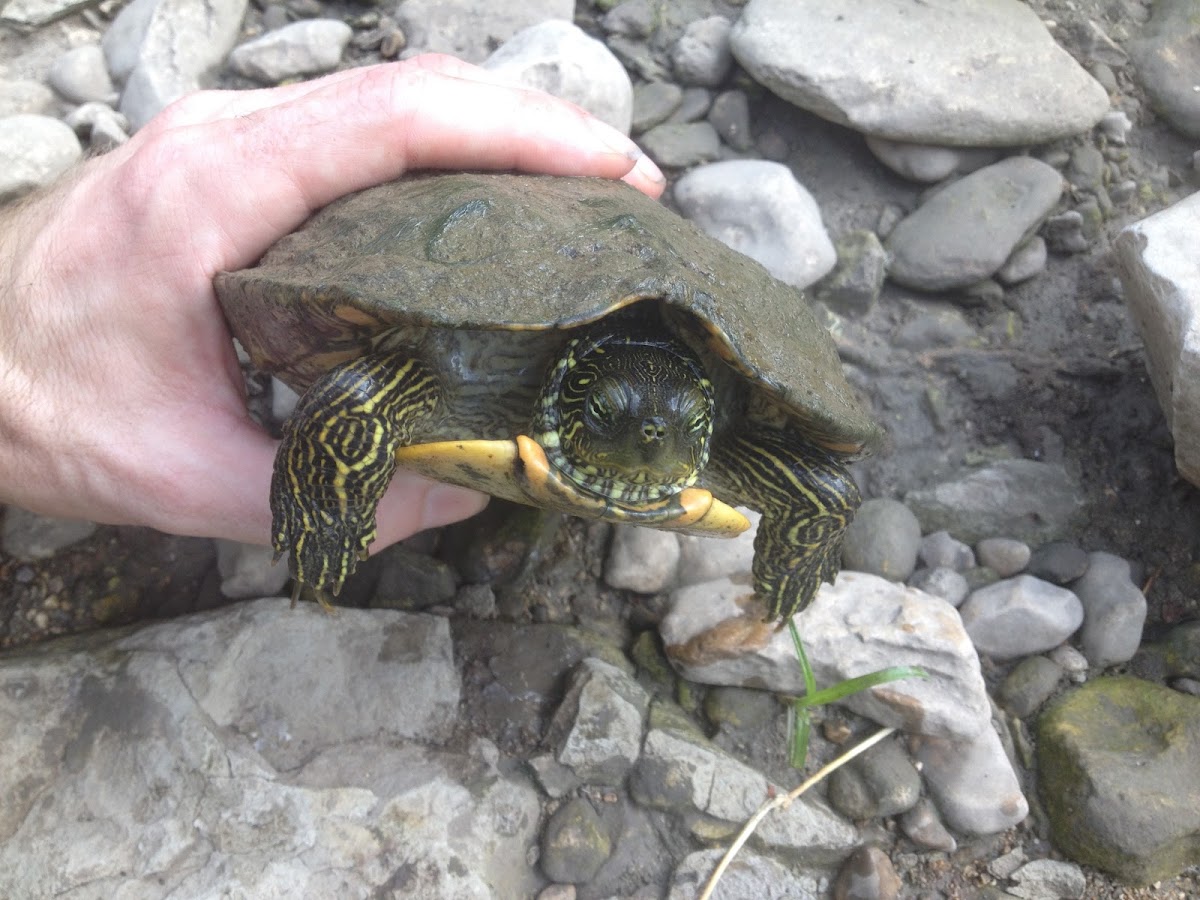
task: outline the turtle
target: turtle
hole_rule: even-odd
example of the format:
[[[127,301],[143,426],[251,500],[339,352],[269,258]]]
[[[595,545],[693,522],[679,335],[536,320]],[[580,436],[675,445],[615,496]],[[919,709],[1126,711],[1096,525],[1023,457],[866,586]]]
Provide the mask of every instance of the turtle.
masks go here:
[[[696,534],[732,536],[750,526],[739,505],[762,513],[751,574],[764,621],[781,621],[808,605],[822,582],[834,579],[844,532],[862,501],[846,464],[874,450],[882,435],[846,382],[830,333],[817,320],[803,293],[662,205],[621,182],[597,178],[466,172],[421,173],[345,196],[319,211],[247,269],[217,274],[214,286],[231,330],[254,364],[303,394],[283,430],[270,485],[275,559],[286,554],[296,591],[309,587],[324,604],[339,591],[375,538],[375,508],[397,466],[518,502],[588,517]]]

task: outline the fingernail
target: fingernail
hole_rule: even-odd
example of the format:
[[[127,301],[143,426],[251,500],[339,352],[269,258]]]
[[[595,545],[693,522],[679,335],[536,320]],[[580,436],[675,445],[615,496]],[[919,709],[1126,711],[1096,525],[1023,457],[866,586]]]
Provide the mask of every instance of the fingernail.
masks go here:
[[[638,160],[643,155],[641,150],[634,141],[615,128],[595,117],[588,117],[587,122],[594,135],[606,145],[610,150],[625,156],[631,160]]]
[[[634,169],[641,177],[650,182],[656,184],[665,184],[666,180],[665,176],[656,164],[649,156],[643,154],[637,158]]]

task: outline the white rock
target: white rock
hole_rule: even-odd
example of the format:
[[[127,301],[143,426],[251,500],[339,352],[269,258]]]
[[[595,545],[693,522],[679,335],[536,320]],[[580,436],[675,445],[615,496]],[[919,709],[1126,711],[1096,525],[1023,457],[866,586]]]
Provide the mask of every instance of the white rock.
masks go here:
[[[751,522],[751,528],[734,538],[716,538],[687,535],[678,535],[678,542],[680,550],[677,580],[680,587],[728,578],[744,583],[751,572],[754,554],[754,542],[761,514],[748,510],[740,509]]]
[[[81,159],[83,151],[78,138],[70,127],[57,119],[35,114],[20,114],[0,119],[0,203],[19,197],[51,182]]]
[[[53,92],[41,82],[27,79],[0,80],[0,118],[26,113],[33,114],[46,114],[52,111],[55,101]]]
[[[273,562],[274,552],[272,548],[227,540],[217,540],[217,565],[221,580],[221,592],[226,598],[243,599],[278,596],[289,578],[288,565],[281,560],[278,564]]]
[[[931,737],[915,739],[915,753],[930,793],[947,823],[957,830],[979,835],[999,833],[1021,822],[1028,813],[1029,807],[1011,763],[1005,753],[998,734],[989,724],[971,741],[957,741]]]
[[[828,877],[818,871],[807,873],[798,872],[769,857],[743,847],[723,874],[716,896],[723,900],[817,900],[829,896]],[[724,848],[692,852],[680,863],[673,875],[667,900],[694,900],[699,896],[724,854]]]
[[[683,214],[711,236],[758,261],[777,278],[803,289],[834,269],[836,252],[821,220],[820,210],[814,198],[795,178],[785,165],[761,160],[730,160],[697,167],[680,178],[674,188],[674,197]]]
[[[488,57],[482,66],[517,84],[546,92],[574,103],[626,134],[630,132],[633,106],[633,88],[628,74],[621,63],[603,43],[589,36],[571,22],[552,19],[527,28],[517,33]]]
[[[713,87],[722,83],[731,68],[732,60],[729,38],[732,23],[723,16],[712,16],[689,23],[672,50],[672,64],[676,77],[682,84]]]
[[[842,571],[833,585],[822,585],[812,605],[794,618],[820,687],[896,665],[924,666],[931,678],[901,680],[846,698],[841,703],[876,722],[920,733],[972,739],[990,720],[990,707],[976,654],[955,609],[946,601],[873,575]],[[671,595],[672,607],[659,628],[669,657],[685,678],[702,683],[759,687],[785,694],[803,694],[803,679],[788,632],[769,624],[740,619],[743,599],[754,590],[751,585],[724,581],[682,588]],[[729,647],[717,640],[722,631],[743,624],[744,645]]]
[[[960,609],[963,624],[980,653],[1001,660],[1023,657],[1051,649],[1059,645],[1078,629],[1083,621],[1083,607],[1078,597],[1071,591],[1030,575],[1020,575],[979,588],[969,596]]]
[[[74,103],[100,102],[112,105],[117,101],[118,96],[108,72],[103,50],[98,44],[90,44],[71,49],[54,61],[48,76],[49,83],[61,96]]]
[[[228,64],[233,71],[263,83],[274,84],[289,78],[326,72],[338,67],[343,52],[353,33],[349,25],[339,19],[308,19],[289,24],[236,47],[228,57]]]
[[[45,516],[30,512],[15,506],[9,506],[4,512],[4,518],[0,541],[4,553],[19,560],[30,561],[52,557],[61,550],[73,544],[88,538],[96,531],[97,526],[94,522]]]
[[[523,29],[551,19],[570,21],[574,20],[575,0],[523,0],[519,3],[498,3],[493,0],[402,0],[394,14],[398,24],[408,38],[408,46],[402,56],[407,57],[430,51],[449,54],[476,64],[483,62],[495,47],[499,46]]]
[[[618,526],[615,530],[604,574],[605,582],[613,587],[649,594],[658,593],[672,584],[680,557],[679,538],[672,532],[629,526]]]
[[[1143,338],[1149,374],[1175,441],[1175,459],[1181,475],[1200,487],[1200,258],[1195,251],[1200,239],[1200,191],[1170,207],[1123,230],[1114,242],[1126,299]]]

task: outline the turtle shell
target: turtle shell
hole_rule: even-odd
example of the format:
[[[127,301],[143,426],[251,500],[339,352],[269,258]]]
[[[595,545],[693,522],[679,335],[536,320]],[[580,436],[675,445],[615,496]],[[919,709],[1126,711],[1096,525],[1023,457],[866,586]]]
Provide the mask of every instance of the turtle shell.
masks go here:
[[[774,278],[761,265],[710,237],[662,205],[621,182],[591,178],[465,173],[411,177],[351,194],[322,209],[299,230],[278,242],[255,268],[218,276],[217,288],[227,319],[254,362],[301,390],[331,365],[364,352],[380,335],[399,328],[495,331],[556,330],[587,324],[639,300],[654,298],[704,327],[709,348],[768,396],[818,444],[849,455],[870,449],[881,434],[855,400],[827,330],[819,324],[801,291]]]

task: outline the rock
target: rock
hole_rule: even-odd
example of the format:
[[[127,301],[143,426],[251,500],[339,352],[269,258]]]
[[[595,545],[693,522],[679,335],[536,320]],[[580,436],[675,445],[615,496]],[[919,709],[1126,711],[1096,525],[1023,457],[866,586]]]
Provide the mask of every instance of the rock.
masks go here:
[[[678,123],[669,121],[649,129],[643,134],[639,142],[645,152],[661,166],[683,168],[713,161],[720,156],[720,139],[712,125],[706,121],[687,123]]]
[[[292,610],[285,600],[251,602],[136,630],[97,633],[43,646],[37,655],[0,656],[0,719],[23,724],[0,734],[0,885],[0,897],[95,893],[98,884],[118,884],[128,896],[160,896],[166,883],[180,896],[364,896],[391,891],[401,881],[414,896],[532,896],[540,884],[525,855],[536,840],[540,809],[536,791],[522,776],[498,772],[490,753],[437,750],[452,734],[460,697],[447,621],[427,616],[343,609],[333,618],[309,603]]]
[[[673,69],[677,79],[681,84],[712,87],[722,84],[732,65],[732,56],[729,44],[731,22],[723,16],[712,16],[689,23],[673,48],[671,56]]]
[[[278,596],[290,577],[287,565],[275,565],[273,561],[274,551],[269,547],[228,540],[216,540],[218,573],[222,576],[220,589],[223,596],[233,599],[245,599]]]
[[[857,849],[846,861],[840,869],[835,880],[832,894],[833,900],[895,900],[899,895],[902,883],[886,853],[874,846],[864,846]]]
[[[57,119],[35,114],[19,114],[0,119],[0,203],[15,199],[52,182],[82,158],[82,147],[71,128]]]
[[[683,214],[711,236],[758,261],[777,278],[802,288],[818,280],[833,268],[836,258],[833,246],[824,228],[816,201],[784,165],[760,160],[730,160],[696,168],[680,178],[674,186],[674,197]]]
[[[1081,576],[1086,572],[1089,560],[1087,553],[1073,543],[1066,541],[1053,541],[1039,547],[1031,556],[1025,570],[1029,574],[1058,585],[1065,585]]]
[[[0,119],[21,114],[30,114],[41,115],[51,113],[55,99],[52,91],[39,81],[24,79],[0,79]]]
[[[951,307],[941,307],[919,313],[896,328],[892,335],[891,341],[894,346],[917,352],[922,352],[939,347],[968,346],[976,339],[976,332],[961,310]]]
[[[943,600],[872,575],[842,571],[833,585],[822,585],[812,605],[795,618],[819,687],[895,665],[924,666],[931,678],[902,680],[847,697],[840,703],[874,721],[912,731],[964,738],[974,737],[991,718],[977,655],[955,610]],[[717,596],[711,584],[674,591],[671,610],[659,626],[669,659],[687,679],[701,683],[751,686],[791,695],[803,694],[803,679],[788,632],[767,627],[760,647],[741,646],[733,658],[719,647],[712,651],[711,635],[738,621],[737,595],[750,592],[749,584],[728,584],[726,594]]]
[[[708,120],[723,140],[736,151],[747,152],[753,149],[754,144],[751,128],[749,101],[744,91],[730,90],[718,94],[712,101],[708,114]]]
[[[542,838],[539,863],[546,876],[557,882],[579,884],[591,881],[612,852],[612,841],[599,816],[588,800],[576,797],[568,801],[550,817]]]
[[[996,161],[999,151],[989,149],[936,146],[889,140],[869,133],[865,138],[867,146],[880,162],[901,176],[913,181],[930,184],[938,182],[954,174],[964,174]]]
[[[1075,861],[1097,867],[1135,885],[1169,878],[1197,862],[1200,845],[1200,779],[1180,775],[1200,771],[1200,700],[1130,676],[1094,679],[1057,700],[1040,717],[1037,742],[1038,784],[1054,843]]]
[[[1019,718],[1025,718],[1037,710],[1054,693],[1064,673],[1063,668],[1046,656],[1037,655],[1025,658],[1012,670],[1001,685],[997,698],[1002,707]]]
[[[1099,129],[1109,144],[1123,147],[1127,144],[1129,132],[1133,129],[1133,124],[1126,113],[1120,110],[1114,110],[1103,117],[1099,125]]]
[[[651,594],[664,590],[674,582],[680,558],[680,539],[673,533],[654,529],[631,526],[615,527],[604,575],[605,582],[613,587]]]
[[[946,531],[939,531],[928,534],[921,539],[918,555],[922,562],[928,567],[942,567],[961,572],[976,566],[975,554],[968,545],[956,539]]]
[[[952,853],[957,847],[957,842],[942,823],[934,803],[923,797],[913,808],[901,816],[900,821],[902,830],[918,847]]]
[[[944,482],[929,489],[909,491],[904,501],[917,516],[925,533],[944,529],[970,544],[999,532],[1028,543],[1039,544],[1065,534],[1083,509],[1084,501],[1078,485],[1061,465],[1020,459],[1002,461],[982,469],[967,472],[957,480]]]
[[[378,576],[368,604],[371,608],[415,611],[448,603],[456,596],[458,576],[454,569],[443,561],[400,545],[387,548],[377,556],[379,563]]]
[[[1155,0],[1152,13],[1139,38],[1129,42],[1128,49],[1136,65],[1136,72],[1156,111],[1182,133],[1194,139],[1200,139],[1200,94],[1195,90],[1200,81],[1200,60],[1195,52],[1200,39],[1200,25],[1197,21],[1194,3],[1189,0]]]
[[[551,19],[521,30],[510,38],[484,61],[483,67],[516,84],[543,91],[575,103],[627,135],[631,128],[633,105],[633,88],[628,74],[620,62],[603,43],[589,36],[570,21]]]
[[[886,276],[887,254],[877,235],[870,230],[858,229],[844,234],[834,241],[837,259],[836,267],[812,289],[815,297],[840,313],[852,315],[864,314],[873,307],[879,296]]]
[[[104,35],[102,43],[110,74],[123,85],[119,109],[138,129],[169,103],[204,86],[211,75],[222,66],[237,40],[247,5],[247,0],[213,0],[201,4],[186,0],[134,0],[121,10]]]
[[[665,121],[681,107],[683,100],[683,90],[672,82],[653,81],[640,84],[633,88],[631,129],[633,133],[640,133]]]
[[[3,6],[0,22],[29,27],[38,27],[48,24],[94,4],[95,0],[10,0]]]
[[[994,570],[1000,578],[1009,577],[1023,571],[1032,555],[1030,547],[1023,542],[1007,538],[985,538],[977,543],[975,549],[980,564]]]
[[[1131,580],[1129,563],[1119,557],[1103,552],[1089,553],[1086,573],[1070,587],[1083,604],[1084,622],[1080,637],[1080,647],[1091,665],[1100,668],[1129,661],[1139,648],[1147,613],[1146,599],[1142,592]]]
[[[109,74],[103,50],[96,44],[88,44],[69,50],[56,59],[48,74],[48,81],[51,87],[67,100],[79,104],[98,102],[110,105],[116,103],[118,96]]]
[[[1031,157],[1011,157],[967,175],[938,191],[892,230],[884,244],[893,257],[889,270],[890,277],[899,284],[920,290],[937,291],[966,287],[996,273],[1020,243],[1028,239],[1058,202],[1063,187],[1062,176],[1053,168]]]
[[[1013,286],[1034,277],[1045,270],[1048,259],[1048,251],[1045,239],[1035,235],[1015,248],[1006,261],[996,273],[996,277],[1004,286]]]
[[[649,704],[649,696],[635,680],[614,666],[599,659],[589,658],[580,663],[572,676],[564,698],[551,723],[548,741],[555,749],[557,762],[567,767],[587,784],[619,785],[640,754],[643,726]]]
[[[3,529],[0,533],[0,546],[5,554],[18,560],[29,561],[50,558],[65,548],[91,537],[98,527],[92,522],[38,515],[15,506],[8,506],[4,513]]]
[[[914,740],[915,752],[931,796],[949,825],[957,830],[976,835],[995,834],[1019,824],[1029,812],[1029,806],[996,731],[988,725],[971,741],[957,741],[925,736]]]
[[[1052,649],[1064,641],[1078,629],[1083,620],[1083,608],[1077,596],[1070,591],[1029,575],[1019,575],[976,590],[966,600],[960,610],[964,627],[980,653],[1000,660],[1016,658]]]
[[[571,21],[574,15],[575,0],[528,0],[518,4],[496,3],[489,0],[402,0],[395,12],[396,22],[408,37],[408,47],[402,56],[409,57],[425,52],[446,53],[476,64],[482,63],[496,47],[502,45],[521,30],[552,19]]]
[[[696,86],[684,88],[680,106],[670,117],[669,121],[682,123],[698,121],[706,116],[712,107],[714,100],[712,94],[708,89]]]
[[[1126,299],[1145,344],[1147,368],[1175,442],[1175,459],[1182,476],[1200,486],[1200,274],[1194,256],[1195,235],[1200,232],[1200,192],[1123,230],[1115,240],[1116,255]]]
[[[1050,217],[1045,221],[1044,234],[1049,248],[1060,254],[1065,255],[1087,252],[1092,244],[1084,232],[1084,218],[1078,210],[1068,210],[1062,213]]]
[[[906,812],[916,804],[921,795],[921,777],[906,754],[894,740],[885,740],[838,769],[829,778],[829,799],[834,808],[848,819],[861,820],[894,816]]]
[[[82,140],[87,140],[91,149],[96,152],[104,152],[129,140],[129,122],[124,116],[105,103],[93,101],[77,106],[64,120]]]
[[[337,68],[353,33],[351,27],[341,20],[316,18],[299,21],[269,32],[235,48],[228,58],[229,67],[238,74],[265,84],[276,84],[288,79],[327,72]]]
[[[1025,900],[1079,900],[1084,897],[1087,886],[1087,878],[1080,867],[1072,863],[1058,860],[1040,859],[1027,863],[1012,873],[1011,877],[1018,885],[1009,889],[1009,893]]]
[[[943,599],[956,608],[964,601],[970,591],[970,585],[962,574],[952,569],[944,567],[919,569],[907,579],[907,585]]]
[[[864,502],[846,531],[842,551],[842,564],[846,569],[873,574],[899,582],[906,580],[914,570],[921,541],[920,525],[913,513],[901,502],[887,498],[875,498]]]
[[[817,900],[827,895],[827,879],[817,874],[798,873],[767,856],[759,854],[747,848],[742,848],[723,874],[716,895],[721,900]],[[699,897],[724,853],[723,849],[697,851],[689,854],[675,870],[666,900],[694,900]]]
[[[950,10],[893,0],[864,4],[849,0],[750,0],[730,37],[734,56],[755,79],[785,99],[830,120],[862,132],[901,141],[952,146],[1013,146],[1038,144],[1087,131],[1109,110],[1109,99],[1104,89],[1055,42],[1032,8],[1015,0],[998,0],[985,4],[958,4]]]
[[[725,578],[750,575],[752,568],[755,536],[761,516],[753,511],[741,510],[751,520],[751,529],[733,538],[710,538],[688,535],[678,535],[680,552],[677,579],[680,586],[699,584]]]

